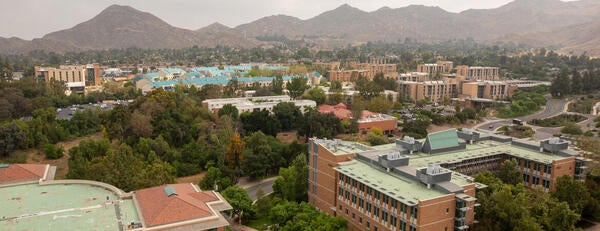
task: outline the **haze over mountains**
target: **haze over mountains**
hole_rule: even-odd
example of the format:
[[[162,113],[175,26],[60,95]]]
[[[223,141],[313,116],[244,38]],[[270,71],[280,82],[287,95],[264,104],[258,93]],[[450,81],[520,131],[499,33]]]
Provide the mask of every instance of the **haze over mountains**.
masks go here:
[[[256,37],[281,36],[291,39],[303,38],[317,43],[328,44],[332,41],[338,44],[345,44],[371,41],[402,42],[406,37],[425,42],[435,42],[456,39],[472,38],[482,42],[491,42],[500,41],[522,43],[535,46],[551,46],[567,52],[600,54],[600,0],[583,0],[571,2],[564,2],[557,0],[517,0],[495,9],[469,10],[459,13],[448,12],[438,7],[412,6],[394,9],[384,7],[372,12],[366,12],[346,4],[306,20],[284,15],[268,16],[255,21],[232,28],[216,23],[195,31],[174,27],[148,12],[142,12],[127,6],[114,5],[107,8],[95,17],[72,28],[50,33],[41,38],[30,41],[14,38],[0,38],[0,53],[20,53],[36,50],[43,50],[60,52],[133,47],[146,48],[183,48],[197,45],[211,47],[222,45],[238,47],[253,47],[268,44],[257,40]]]

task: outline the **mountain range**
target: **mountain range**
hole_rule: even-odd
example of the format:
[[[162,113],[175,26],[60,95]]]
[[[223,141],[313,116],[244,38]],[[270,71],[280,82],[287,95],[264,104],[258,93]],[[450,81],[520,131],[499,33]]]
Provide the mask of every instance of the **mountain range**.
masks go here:
[[[0,53],[20,53],[38,50],[61,52],[135,47],[156,49],[161,48],[182,48],[194,46],[209,47],[220,45],[246,48],[266,45],[270,42],[259,41],[255,37],[274,36],[284,36],[289,39],[301,39],[310,40],[318,44],[334,44],[363,43],[369,41],[398,42],[410,38],[423,42],[436,42],[457,39],[473,38],[477,41],[489,43],[499,41],[520,43],[535,46],[553,47],[565,53],[570,52],[600,55],[600,0],[584,0],[565,2],[558,0],[516,0],[495,9],[468,10],[458,13],[449,12],[437,7],[414,5],[395,9],[384,7],[372,12],[363,11],[346,4],[306,20],[284,15],[274,15],[232,28],[216,23],[197,30],[191,30],[174,27],[152,14],[140,11],[128,6],[112,5],[93,18],[68,29],[50,33],[40,38],[29,41],[17,38],[0,38]]]

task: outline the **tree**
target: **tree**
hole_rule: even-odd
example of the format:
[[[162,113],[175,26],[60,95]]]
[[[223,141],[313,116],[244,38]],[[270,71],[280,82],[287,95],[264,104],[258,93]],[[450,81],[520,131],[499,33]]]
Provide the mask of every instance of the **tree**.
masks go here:
[[[572,177],[568,175],[563,175],[556,180],[555,187],[555,191],[552,192],[552,196],[560,201],[566,202],[572,210],[576,212],[577,214],[581,214],[586,204],[590,197],[590,195],[585,186],[581,181],[576,180]]]
[[[236,133],[231,137],[228,147],[227,145],[227,150],[225,159],[228,166],[228,167],[237,171],[241,170],[241,165],[243,158],[243,153],[245,146],[245,144],[238,133]]]
[[[240,225],[242,222],[242,217],[244,213],[251,215],[254,211],[252,205],[253,202],[246,191],[242,188],[237,186],[232,186],[220,192],[221,194],[233,208],[232,213],[238,216]]]
[[[281,75],[277,75],[272,81],[272,85],[271,85],[273,93],[277,95],[282,95],[283,93],[283,79]]]
[[[509,160],[505,160],[500,166],[496,174],[498,178],[502,180],[505,184],[517,185],[517,184],[522,182],[522,179],[521,174],[518,170],[518,168],[517,163],[515,159],[511,159]]]
[[[566,70],[562,70],[559,74],[552,82],[550,90],[553,97],[564,97],[570,93],[571,91],[571,82],[568,76],[568,71]]]
[[[253,133],[249,136],[245,138],[245,143],[247,143],[247,147],[244,153],[244,158],[242,166],[245,175],[252,177],[256,177],[267,176],[267,171],[271,168],[270,164],[269,157],[272,153],[272,150],[266,135],[260,131]]]
[[[224,116],[222,115],[227,115],[234,119],[237,119],[238,117],[238,109],[234,106],[230,104],[225,104],[218,112],[219,117]]]
[[[560,202],[556,199],[552,197],[547,193],[538,188],[537,188],[530,191],[531,205],[531,213],[538,221],[542,225],[544,230],[562,231],[563,230],[575,230],[575,225],[579,219],[580,216],[572,210],[566,202]]]
[[[356,82],[355,87],[356,89],[363,98],[364,99],[369,100],[372,98],[379,96],[379,95],[384,89],[373,81],[369,81],[368,79],[361,76],[360,75]]]
[[[228,177],[223,174],[219,168],[214,167],[210,167],[207,172],[205,176],[200,180],[199,185],[202,190],[214,190],[218,191],[221,190],[221,191],[226,189],[232,185],[232,180]]]
[[[580,127],[577,125],[573,123],[567,123],[561,130],[560,129],[561,133],[567,134],[578,135],[584,134],[583,133]]]
[[[321,89],[317,87],[310,89],[307,94],[308,94],[307,98],[316,102],[318,106],[324,103],[327,97],[324,91]]]
[[[0,125],[0,156],[5,157],[9,156],[10,153],[17,148],[23,145],[25,141],[26,137],[26,133],[18,127],[14,122],[6,126]]]
[[[240,115],[240,121],[242,122],[244,130],[248,133],[256,132],[257,131],[261,131],[266,134],[274,136],[280,131],[281,125],[277,118],[273,115],[268,110],[264,109],[262,110],[255,110],[251,112],[245,112]]]
[[[292,163],[290,167],[286,168],[282,168],[280,171],[280,175],[275,181],[273,187],[274,193],[284,199],[298,202],[303,201],[307,199],[308,181],[308,167],[306,157],[303,155],[298,155]]]
[[[289,95],[292,99],[296,99],[301,96],[308,87],[307,84],[307,79],[303,77],[295,77],[289,82],[288,83],[286,87],[289,93]]]
[[[273,107],[273,112],[278,120],[282,130],[287,131],[298,127],[297,121],[301,116],[301,112],[298,106],[297,106],[292,102],[281,102]]]
[[[573,72],[571,80],[571,94],[582,94],[584,90],[584,83],[579,71],[575,70],[573,70]]]

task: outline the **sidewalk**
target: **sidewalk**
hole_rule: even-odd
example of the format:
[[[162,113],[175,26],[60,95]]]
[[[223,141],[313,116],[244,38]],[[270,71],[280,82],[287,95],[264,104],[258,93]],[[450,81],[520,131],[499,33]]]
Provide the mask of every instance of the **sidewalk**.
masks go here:
[[[260,180],[250,180],[250,178],[248,177],[241,177],[238,179],[238,183],[235,185],[246,189],[254,186],[259,185],[265,182],[276,179],[279,176],[275,176],[273,177],[267,178]]]

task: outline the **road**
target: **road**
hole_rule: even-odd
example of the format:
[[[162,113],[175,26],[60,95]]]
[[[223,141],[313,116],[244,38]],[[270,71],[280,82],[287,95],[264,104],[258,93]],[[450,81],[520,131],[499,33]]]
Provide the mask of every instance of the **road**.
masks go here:
[[[255,201],[258,199],[257,194],[258,190],[262,188],[263,192],[263,195],[267,195],[273,193],[273,186],[274,182],[277,178],[278,177],[273,177],[261,181],[259,182],[251,182],[244,185],[239,185],[245,189],[252,200]]]
[[[540,119],[552,117],[563,113],[566,107],[570,100],[568,99],[549,99],[544,109],[534,114],[524,116],[516,118],[521,120],[525,122],[534,119]],[[484,130],[492,131],[500,127],[505,125],[509,125],[512,123],[512,119],[499,119],[494,118],[489,122],[483,123],[475,127]]]
[[[520,117],[516,118],[521,120],[525,122],[535,119],[540,119],[549,118],[564,113],[574,114],[578,114],[587,117],[587,120],[580,122],[579,124],[583,131],[589,130],[589,128],[593,127],[593,116],[585,114],[567,112],[567,105],[574,99],[548,99],[547,103],[544,109],[534,114]],[[542,140],[550,138],[555,134],[560,132],[561,127],[540,127],[529,124],[527,125],[534,129],[535,133],[533,138],[536,140]],[[512,123],[512,119],[500,119],[492,118],[492,120],[478,125],[475,127],[477,128],[490,131],[493,131],[504,125],[509,125]]]

